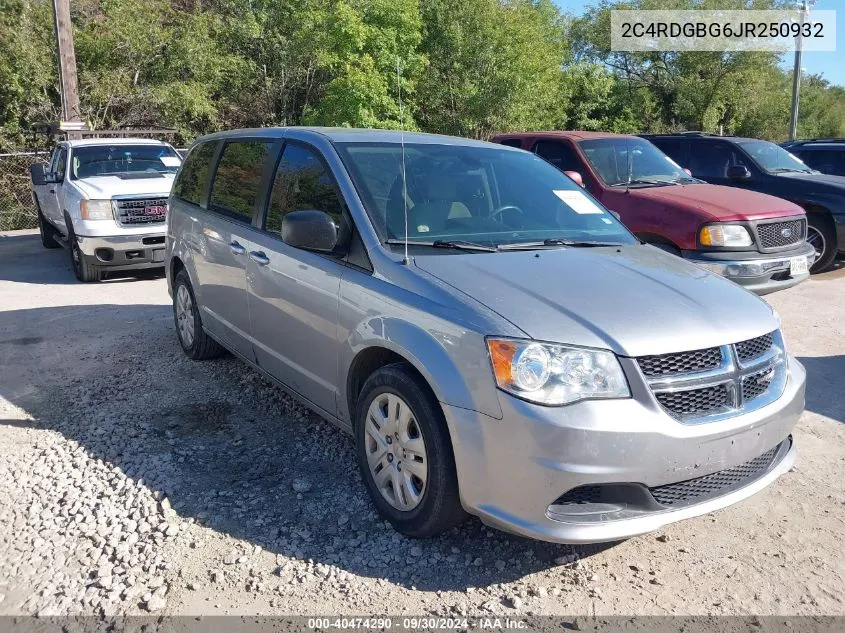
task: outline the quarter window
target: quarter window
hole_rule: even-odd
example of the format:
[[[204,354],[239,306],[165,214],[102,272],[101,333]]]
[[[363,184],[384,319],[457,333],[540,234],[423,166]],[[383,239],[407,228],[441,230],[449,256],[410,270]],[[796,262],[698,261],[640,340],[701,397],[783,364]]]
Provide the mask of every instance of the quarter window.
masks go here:
[[[252,220],[260,190],[264,167],[271,146],[271,142],[249,141],[235,141],[226,144],[221,155],[212,187],[209,208],[216,211],[248,223]]]
[[[217,143],[204,143],[195,147],[190,151],[174,184],[174,195],[183,200],[197,205],[201,205],[204,192],[209,176],[212,160],[217,147]]]
[[[266,230],[281,235],[282,221],[285,215],[293,211],[308,210],[318,210],[327,213],[335,222],[336,226],[341,227],[343,205],[337,193],[331,176],[315,151],[296,145],[289,144],[285,148],[274,179],[266,222]]]

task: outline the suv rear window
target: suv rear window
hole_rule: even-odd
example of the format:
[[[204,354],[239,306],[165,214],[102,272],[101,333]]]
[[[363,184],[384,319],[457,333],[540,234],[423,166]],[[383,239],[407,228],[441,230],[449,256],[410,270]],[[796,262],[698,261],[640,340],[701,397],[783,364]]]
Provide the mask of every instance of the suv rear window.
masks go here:
[[[220,158],[212,187],[209,205],[209,209],[231,216],[235,219],[249,223],[254,213],[263,175],[264,167],[272,143],[263,141],[233,141],[226,144]]]
[[[173,189],[174,196],[186,201],[197,205],[201,204],[204,191],[210,172],[211,164],[217,145],[216,141],[197,145],[190,151],[174,184]]]

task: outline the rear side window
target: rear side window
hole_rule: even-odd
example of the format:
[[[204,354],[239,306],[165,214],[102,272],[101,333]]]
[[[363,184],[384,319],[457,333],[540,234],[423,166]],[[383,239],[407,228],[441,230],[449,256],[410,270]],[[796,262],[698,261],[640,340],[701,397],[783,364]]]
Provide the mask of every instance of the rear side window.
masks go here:
[[[534,149],[535,153],[562,171],[581,171],[582,167],[573,149],[563,142],[553,141],[538,141]]]
[[[648,139],[662,151],[677,163],[682,166],[687,162],[687,158],[685,150],[685,145],[684,141],[672,139]]]
[[[343,205],[336,191],[331,175],[315,151],[297,145],[289,144],[285,148],[274,179],[265,230],[281,235],[282,219],[289,212],[303,210],[320,210],[331,216],[337,226],[341,227]]]
[[[220,158],[212,187],[209,208],[241,221],[251,222],[259,195],[265,162],[273,143],[258,141],[235,141],[226,143]]]
[[[190,151],[174,184],[173,192],[176,197],[197,205],[201,204],[211,167],[211,163],[218,143],[204,143],[195,147]]]
[[[496,142],[500,143],[500,144],[516,148],[522,148],[522,139],[502,139]]]
[[[732,147],[725,143],[702,143],[694,146],[690,154],[689,167],[694,177],[705,179],[712,178],[726,178],[728,167],[736,163]]]

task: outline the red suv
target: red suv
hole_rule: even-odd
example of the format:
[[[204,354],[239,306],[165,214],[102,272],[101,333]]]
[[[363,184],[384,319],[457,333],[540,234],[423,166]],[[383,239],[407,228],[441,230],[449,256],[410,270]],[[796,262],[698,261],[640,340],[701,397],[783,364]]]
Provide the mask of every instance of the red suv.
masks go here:
[[[765,294],[793,286],[807,278],[815,256],[815,250],[806,242],[807,222],[804,210],[795,204],[779,198],[751,191],[709,184],[693,177],[648,141],[639,137],[596,132],[569,131],[565,132],[534,132],[498,135],[493,141],[533,152],[545,159],[583,186],[607,208],[616,214],[640,239],[716,272],[758,294]]]

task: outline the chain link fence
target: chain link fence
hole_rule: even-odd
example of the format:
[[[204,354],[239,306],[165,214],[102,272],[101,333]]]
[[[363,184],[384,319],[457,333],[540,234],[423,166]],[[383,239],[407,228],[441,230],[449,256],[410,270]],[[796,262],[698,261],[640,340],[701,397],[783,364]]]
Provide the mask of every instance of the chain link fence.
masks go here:
[[[5,231],[32,228],[37,227],[37,218],[36,209],[32,199],[29,167],[33,162],[46,162],[48,154],[44,152],[21,152],[10,154],[0,154],[0,231]]]

